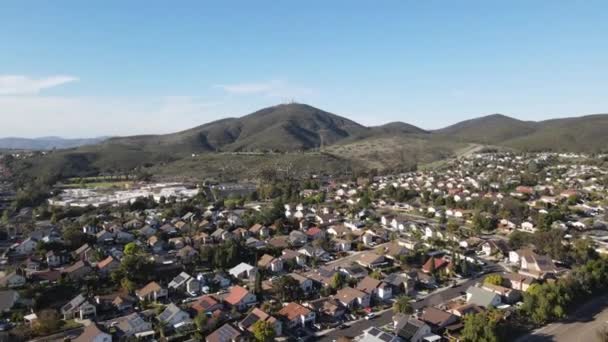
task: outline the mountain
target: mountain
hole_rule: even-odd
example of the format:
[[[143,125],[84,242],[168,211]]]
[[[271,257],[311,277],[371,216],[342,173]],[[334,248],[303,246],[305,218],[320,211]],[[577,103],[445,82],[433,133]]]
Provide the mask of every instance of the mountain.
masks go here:
[[[523,121],[499,114],[495,114],[465,121],[431,132],[436,136],[463,142],[468,142],[508,147],[524,151],[549,151],[582,152],[592,153],[607,150],[608,140],[608,114],[599,114],[568,118],[556,119],[541,121]]]
[[[64,149],[96,144],[104,141],[107,137],[76,139],[66,139],[58,137],[24,138],[14,137],[9,137],[5,138],[0,138],[0,149],[21,150],[41,150]]]
[[[324,173],[340,174],[357,170],[406,170],[417,166],[470,153],[488,146],[526,151],[555,151],[596,152],[608,150],[608,115],[602,114],[571,118],[540,121],[524,121],[499,114],[495,114],[465,121],[435,131],[427,131],[403,122],[393,122],[381,126],[367,127],[343,117],[303,104],[284,104],[263,109],[239,118],[226,118],[172,134],[135,136],[110,138],[97,144],[56,151],[39,157],[26,159],[12,172],[26,178],[43,177],[47,179],[90,175],[145,172],[166,177],[237,179],[254,177],[260,170],[268,170],[309,174]],[[259,153],[267,151],[292,153]]]
[[[502,142],[530,134],[536,131],[538,124],[535,122],[518,120],[501,114],[495,114],[468,120],[434,131],[434,134],[451,137],[463,141],[467,141],[485,144],[499,144]]]
[[[608,114],[597,114],[579,117],[547,120],[538,122],[534,131],[528,134],[517,137],[503,142],[503,145],[526,151],[547,151],[570,152],[604,152],[608,150]]]
[[[330,145],[347,138],[364,137],[374,133],[372,129],[340,116],[303,104],[283,104],[260,110],[240,118],[230,118],[212,122],[184,131],[172,134],[126,137],[109,139],[103,145],[116,145],[150,151],[155,151],[189,153],[198,153],[220,151],[228,152],[253,151],[290,151],[307,150],[325,145]]]
[[[372,135],[380,135],[411,134],[428,134],[429,132],[413,125],[402,122],[392,122],[379,126],[372,127],[370,128],[373,133]]]

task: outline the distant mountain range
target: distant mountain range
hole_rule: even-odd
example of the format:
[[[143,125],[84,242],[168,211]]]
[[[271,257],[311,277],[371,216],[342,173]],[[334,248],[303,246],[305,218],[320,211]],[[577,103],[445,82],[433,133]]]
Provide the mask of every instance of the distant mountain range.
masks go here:
[[[6,138],[0,138],[0,149],[21,150],[41,150],[64,149],[78,147],[86,145],[98,144],[108,138],[106,137],[75,139],[66,139],[59,137],[24,138],[14,137],[8,137]]]
[[[438,130],[428,131],[403,122],[394,122],[379,126],[368,127],[348,119],[305,104],[282,104],[260,110],[239,118],[226,118],[172,134],[131,136],[110,138],[66,140],[51,138],[31,140],[31,144],[6,143],[0,147],[39,149],[80,147],[55,152],[37,161],[47,174],[67,176],[108,172],[129,172],[136,168],[152,168],[159,165],[170,166],[173,171],[167,173],[194,172],[203,167],[198,164],[183,165],[185,160],[193,155],[215,155],[214,163],[233,162],[237,157],[226,157],[218,162],[216,152],[279,152],[320,151],[325,155],[340,161],[334,164],[365,168],[392,168],[407,167],[417,163],[425,163],[456,155],[459,150],[488,146],[529,151],[553,151],[596,152],[608,150],[608,115],[603,114],[535,122],[518,120],[501,114],[495,114],[465,121]],[[323,163],[307,159],[301,167],[320,169],[329,164],[326,159]],[[280,161],[281,157],[276,155],[267,162]]]

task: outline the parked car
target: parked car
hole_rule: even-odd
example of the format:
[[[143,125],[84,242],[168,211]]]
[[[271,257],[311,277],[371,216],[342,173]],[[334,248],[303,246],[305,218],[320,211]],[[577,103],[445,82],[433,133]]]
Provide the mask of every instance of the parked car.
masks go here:
[[[367,315],[365,317],[366,320],[370,320],[376,318],[377,316],[377,314],[373,312],[371,313],[370,313]]]

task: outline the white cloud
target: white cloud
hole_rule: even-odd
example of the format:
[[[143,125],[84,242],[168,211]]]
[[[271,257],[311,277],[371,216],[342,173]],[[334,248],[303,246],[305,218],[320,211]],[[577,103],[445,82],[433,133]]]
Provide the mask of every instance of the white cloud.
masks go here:
[[[0,125],[0,136],[18,136],[31,137],[55,135],[66,137],[91,137],[103,135],[116,136],[138,134],[168,133],[190,128],[211,121],[222,118],[222,114],[218,110],[219,102],[206,102],[203,98],[192,96],[162,96],[122,97],[116,96],[100,97],[72,96],[10,95],[0,97],[0,108],[2,108],[2,125]]]
[[[0,95],[13,95],[36,94],[42,90],[62,85],[68,83],[75,82],[79,80],[77,77],[62,75],[58,75],[40,78],[33,78],[21,75],[0,75]]]
[[[235,95],[259,95],[274,98],[285,98],[303,97],[311,95],[315,92],[312,89],[303,87],[295,86],[283,80],[269,80],[271,81],[259,82],[254,82],[248,83],[248,82],[232,84],[216,85],[213,87],[221,89],[227,93]]]

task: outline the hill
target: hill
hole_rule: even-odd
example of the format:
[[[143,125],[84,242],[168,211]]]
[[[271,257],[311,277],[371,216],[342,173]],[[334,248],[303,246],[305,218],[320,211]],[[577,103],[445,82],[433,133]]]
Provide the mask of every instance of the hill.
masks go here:
[[[505,141],[533,133],[537,128],[537,123],[529,121],[523,121],[500,114],[495,114],[464,121],[433,132],[435,134],[447,136],[454,138],[458,140],[487,144],[498,144]]]
[[[0,138],[0,149],[13,150],[40,150],[63,149],[83,146],[97,144],[108,138],[104,137],[79,139],[66,139],[58,137],[25,138],[13,137],[7,137],[5,138]]]
[[[526,151],[546,151],[569,152],[583,152],[587,153],[598,152],[604,152],[608,150],[608,114],[597,114],[580,117],[548,120],[539,122],[535,131],[529,134],[508,140],[503,142],[503,145]]]
[[[536,122],[519,120],[499,114],[468,120],[434,131],[427,131],[403,122],[393,122],[381,126],[367,127],[343,117],[303,104],[284,104],[263,109],[242,117],[222,119],[176,133],[112,138],[98,144],[56,151],[25,160],[14,172],[24,177],[52,179],[56,178],[105,174],[148,172],[155,175],[182,177],[251,177],[262,169],[296,170],[303,173],[337,173],[355,169],[402,170],[458,156],[464,151],[478,150],[489,145],[495,148],[506,148],[527,151],[561,151],[588,152],[605,151],[608,144],[608,115],[596,115]]]
[[[240,118],[230,118],[212,122],[181,132],[164,135],[156,135],[116,138],[108,140],[104,145],[119,145],[143,150],[159,152],[197,153],[217,151],[231,152],[246,151],[291,151],[306,150],[335,143],[343,139],[367,135],[370,129],[346,118],[338,116],[304,104],[283,104],[260,110]]]

